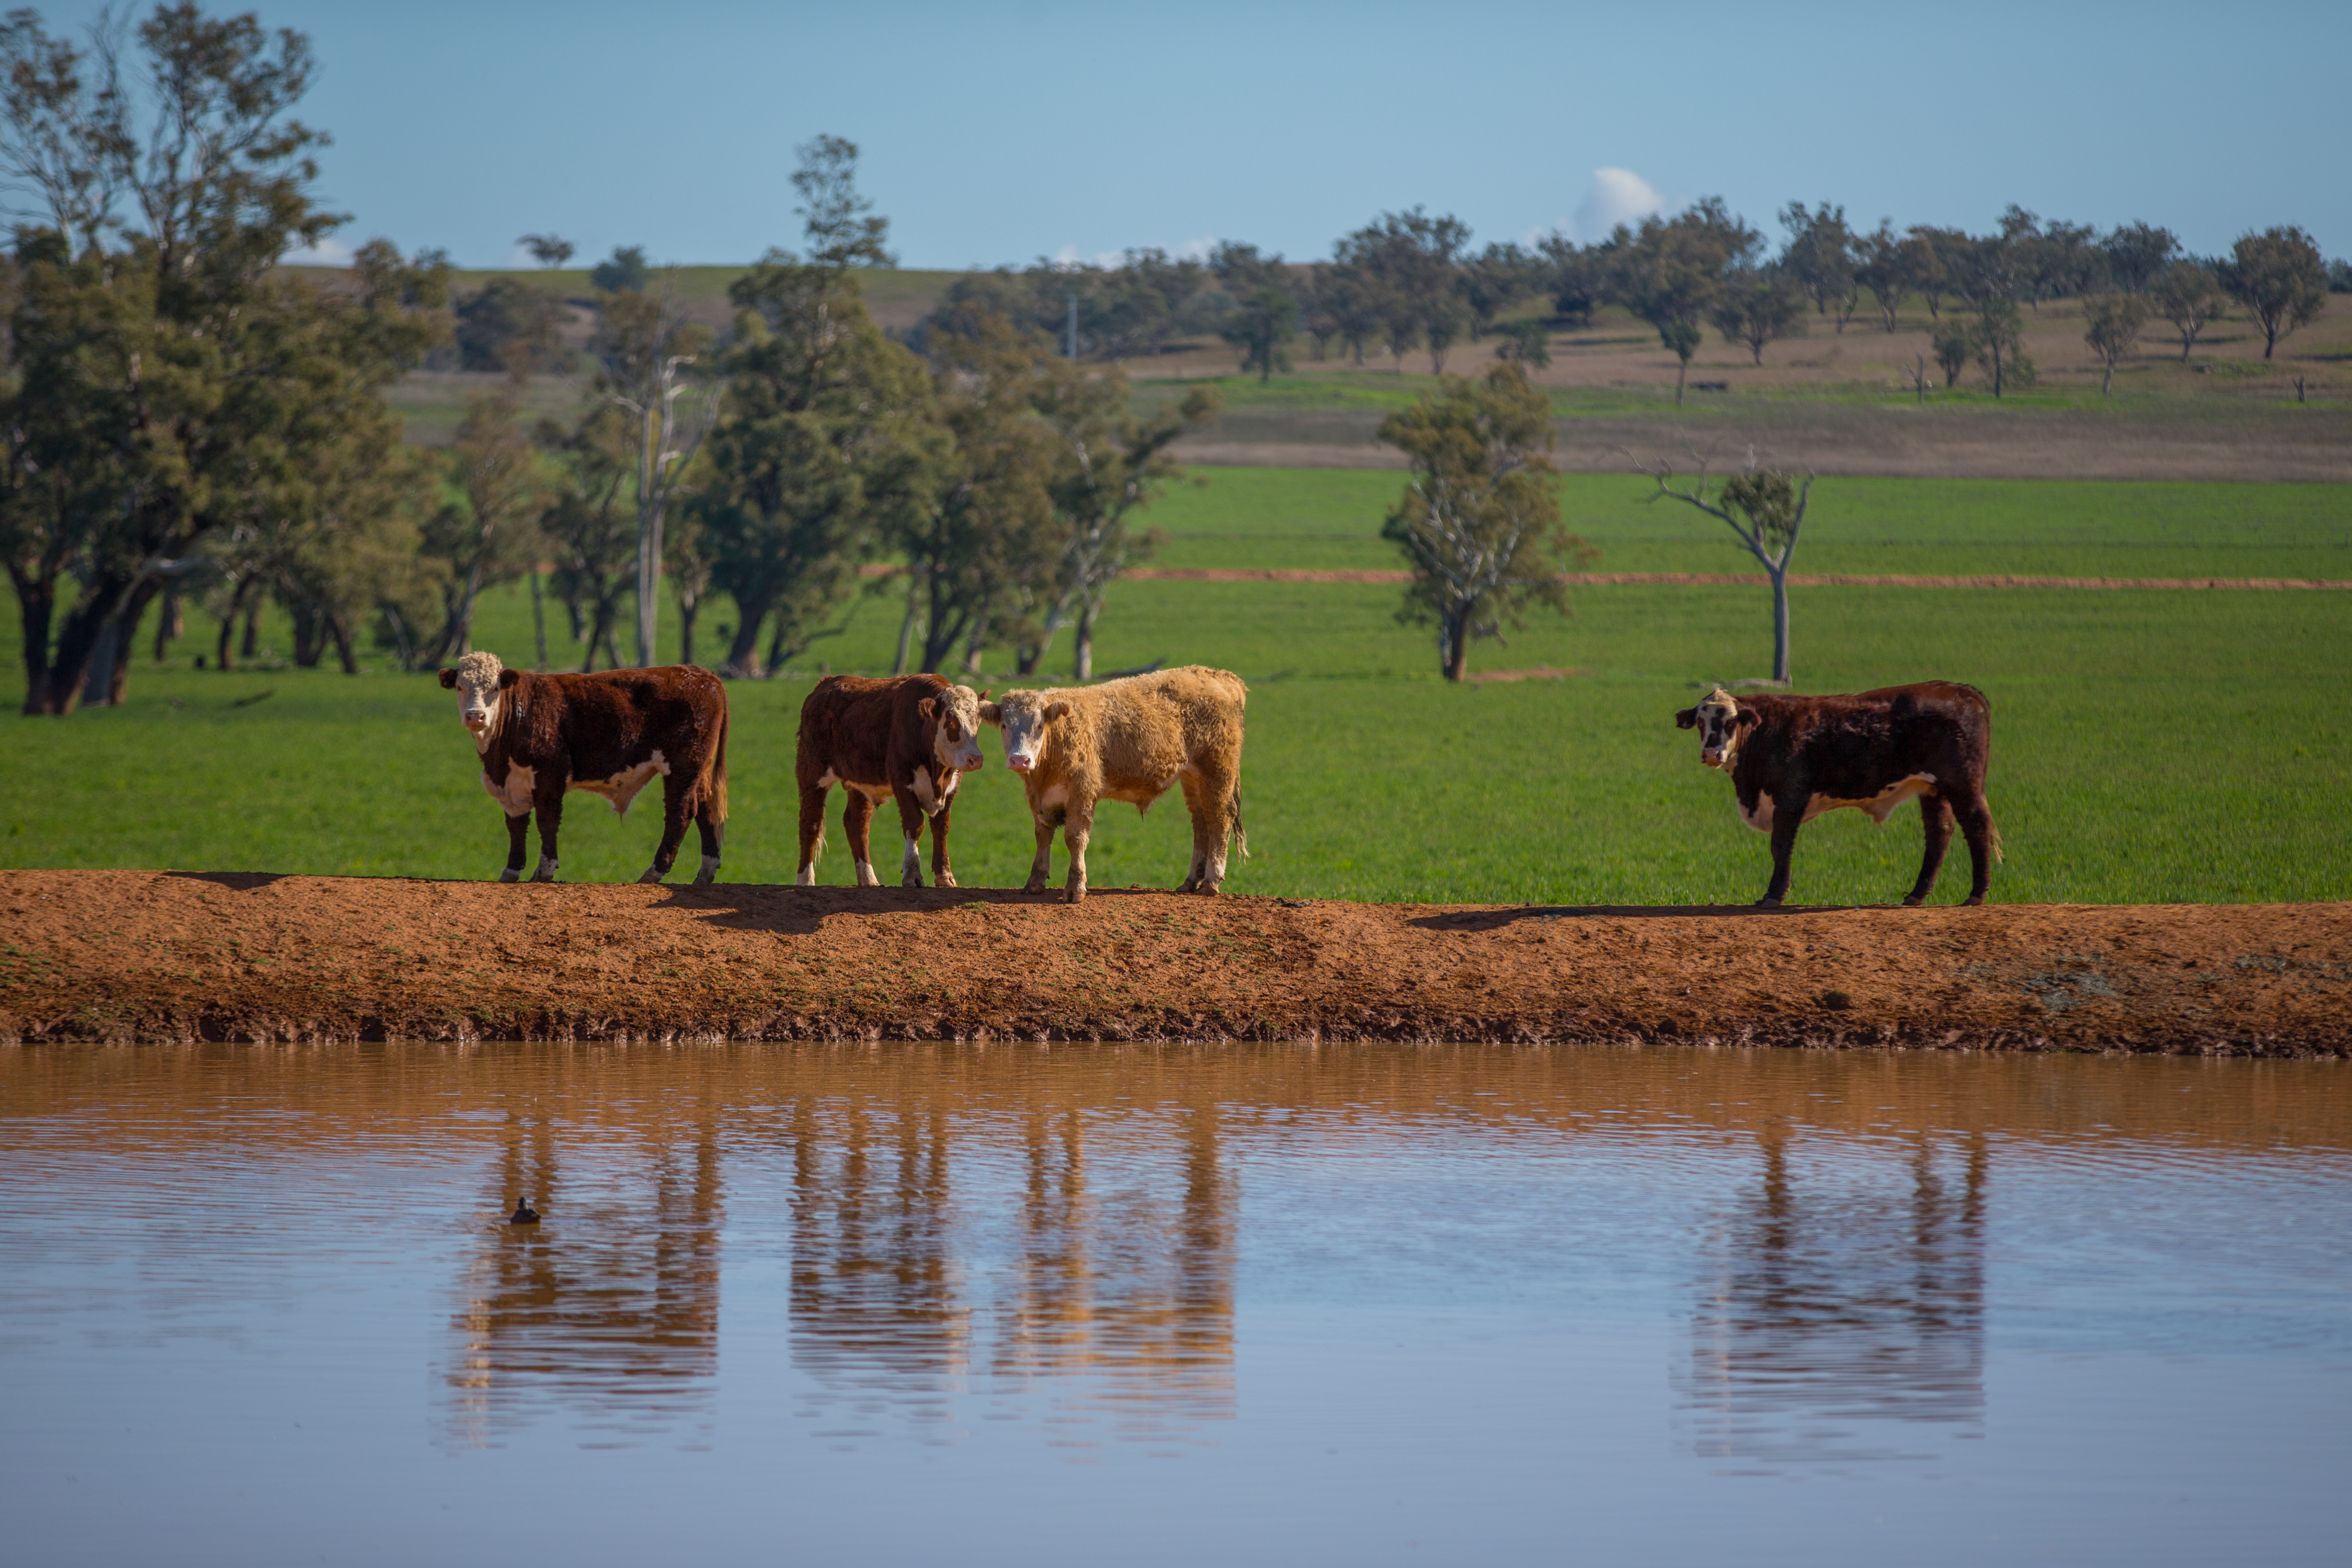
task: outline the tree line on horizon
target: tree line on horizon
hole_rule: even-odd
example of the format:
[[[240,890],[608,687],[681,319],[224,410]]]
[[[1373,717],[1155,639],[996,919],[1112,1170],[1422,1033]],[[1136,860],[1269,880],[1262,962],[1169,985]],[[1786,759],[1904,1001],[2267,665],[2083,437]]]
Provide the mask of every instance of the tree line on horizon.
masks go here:
[[[942,311],[979,303],[1057,339],[1072,353],[1109,360],[1156,355],[1179,340],[1221,336],[1261,380],[1293,367],[1293,348],[1303,342],[1310,359],[1388,357],[1399,371],[1416,350],[1441,374],[1455,344],[1502,333],[1501,357],[1545,365],[1552,330],[1589,326],[1599,309],[1616,304],[1654,330],[1685,371],[1708,326],[1761,363],[1765,347],[1823,323],[1841,334],[1869,302],[1868,318],[1892,334],[1904,302],[1916,299],[1928,311],[1934,360],[1948,386],[1978,363],[1997,395],[2034,377],[2021,343],[2025,312],[2053,300],[2085,299],[2103,326],[2090,342],[2109,366],[2152,321],[2168,321],[2187,352],[2232,302],[2263,331],[2267,359],[2281,340],[2316,316],[2329,290],[2352,291],[2352,261],[2328,264],[2308,235],[2291,225],[2244,235],[2223,258],[2191,257],[2170,230],[2140,221],[2108,229],[2042,217],[2012,205],[1988,234],[1928,225],[1856,230],[1837,204],[1790,203],[1780,212],[1780,245],[1710,196],[1676,214],[1654,214],[1587,246],[1556,234],[1530,245],[1498,241],[1474,251],[1467,224],[1419,208],[1384,214],[1335,242],[1331,259],[1293,264],[1245,244],[1223,241],[1199,260],[1150,247],[1127,251],[1116,264],[1045,260],[960,276]],[[1513,316],[1529,300],[1548,302],[1549,315]]]

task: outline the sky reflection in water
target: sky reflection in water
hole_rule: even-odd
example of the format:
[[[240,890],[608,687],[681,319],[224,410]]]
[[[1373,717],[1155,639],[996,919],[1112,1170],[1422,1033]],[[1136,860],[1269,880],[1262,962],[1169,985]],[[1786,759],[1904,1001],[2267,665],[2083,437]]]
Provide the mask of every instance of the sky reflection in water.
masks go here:
[[[28,1562],[811,1561],[1656,1562],[2324,1561],[2352,1520],[2337,1479],[2352,1422],[2352,1067],[2332,1064],[1496,1047],[488,1047],[0,1051],[0,1511]],[[503,1223],[520,1194],[546,1215],[538,1227]]]

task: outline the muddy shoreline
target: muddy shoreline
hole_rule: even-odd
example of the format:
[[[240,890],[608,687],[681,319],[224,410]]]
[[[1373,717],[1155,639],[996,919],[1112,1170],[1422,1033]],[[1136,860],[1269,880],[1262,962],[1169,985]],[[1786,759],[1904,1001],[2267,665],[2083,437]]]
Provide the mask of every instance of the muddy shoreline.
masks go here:
[[[0,1042],[336,1041],[399,1038],[975,1040],[1094,1039],[1703,1043],[2331,1056],[2352,1054],[2352,906],[1997,906],[1982,909],[1577,909],[1560,906],[1406,906],[1101,889],[1079,908],[1006,890],[549,885],[173,872],[0,870]]]

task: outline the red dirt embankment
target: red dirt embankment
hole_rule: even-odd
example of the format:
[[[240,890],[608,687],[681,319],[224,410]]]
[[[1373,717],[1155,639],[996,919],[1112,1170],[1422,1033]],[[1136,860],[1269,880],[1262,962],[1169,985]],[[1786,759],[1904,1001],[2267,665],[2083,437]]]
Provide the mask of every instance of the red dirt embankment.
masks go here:
[[[320,1040],[362,1038],[1119,1038],[1604,1042],[1635,1040],[2352,1055],[2352,905],[1600,910],[1537,906],[1401,906],[1100,889],[1081,906],[1003,890],[530,885],[230,874],[0,870],[0,1041]]]

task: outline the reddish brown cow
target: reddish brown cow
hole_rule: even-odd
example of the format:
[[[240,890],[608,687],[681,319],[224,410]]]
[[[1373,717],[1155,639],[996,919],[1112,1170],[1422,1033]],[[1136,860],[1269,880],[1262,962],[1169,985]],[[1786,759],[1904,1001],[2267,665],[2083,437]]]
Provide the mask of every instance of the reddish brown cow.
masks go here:
[[[1788,890],[1791,853],[1799,826],[1829,810],[1853,806],[1881,824],[1907,798],[1920,800],[1925,837],[1924,864],[1904,904],[1917,907],[1933,889],[1956,817],[1971,852],[1974,877],[1967,905],[1981,905],[2001,843],[1984,795],[1990,741],[1990,703],[1979,689],[1958,682],[1929,682],[1837,696],[1731,695],[1718,687],[1701,703],[1675,715],[1678,727],[1701,730],[1702,763],[1731,776],[1742,821],[1771,836],[1774,871],[1759,906],[1779,906]]]
[[[542,850],[532,880],[552,882],[558,868],[558,832],[565,791],[583,790],[603,795],[622,816],[653,774],[664,777],[664,832],[653,863],[639,881],[658,883],[672,868],[689,817],[699,826],[703,857],[693,884],[708,885],[719,868],[722,829],[728,814],[726,747],[729,710],[725,689],[716,676],[696,667],[620,669],[592,675],[529,673],[503,667],[496,655],[477,650],[438,673],[441,685],[460,694],[460,714],[483,761],[482,784],[507,815],[511,851],[499,880],[519,881],[524,862],[527,826],[535,809]]]
[[[977,740],[982,694],[929,673],[882,679],[837,675],[818,682],[803,705],[797,748],[796,773],[801,801],[798,886],[814,886],[823,846],[825,791],[839,783],[846,796],[844,824],[859,886],[879,886],[868,847],[870,821],[879,801],[896,796],[905,842],[901,884],[913,889],[923,886],[919,843],[924,819],[931,822],[933,874],[939,887],[956,887],[949,858],[948,841],[952,802],[961,773],[978,769],[983,762]]]

